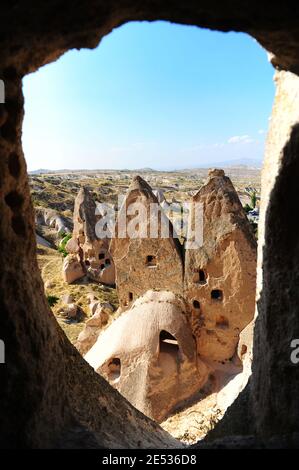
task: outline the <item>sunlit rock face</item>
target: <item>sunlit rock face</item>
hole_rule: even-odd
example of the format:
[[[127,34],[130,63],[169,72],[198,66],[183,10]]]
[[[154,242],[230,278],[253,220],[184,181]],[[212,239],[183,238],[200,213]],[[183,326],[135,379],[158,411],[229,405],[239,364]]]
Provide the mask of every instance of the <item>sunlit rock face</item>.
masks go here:
[[[35,209],[35,217],[36,225],[47,226],[54,229],[58,232],[70,233],[72,228],[72,223],[68,218],[61,215],[52,209],[40,208]]]
[[[148,291],[145,295],[136,300],[131,307],[106,330],[100,334],[96,343],[84,357],[96,371],[100,373],[133,404],[144,413],[155,420],[160,421],[177,405],[197,392],[207,379],[208,368],[201,362],[197,360],[196,347],[189,322],[185,304],[183,299],[168,291]]]
[[[227,361],[235,355],[240,333],[253,318],[255,307],[256,266],[256,241],[251,227],[236,191],[228,177],[226,177],[223,170],[211,170],[207,182],[193,198],[193,203],[202,205],[202,218],[203,236],[202,245],[197,248],[186,249],[185,262],[185,290],[184,295],[192,311],[192,318],[193,332],[197,341],[197,350],[201,357],[217,361]],[[190,228],[194,218],[190,213]]]
[[[73,219],[74,226],[71,240],[67,244],[65,249],[77,257],[79,263],[81,263],[83,272],[91,279],[102,284],[115,285],[115,272],[114,263],[109,251],[109,238],[99,238],[96,231],[97,223],[101,215],[98,213],[96,203],[87,188],[82,187],[79,192],[75,200]]]
[[[193,198],[188,229],[194,230],[192,213],[198,203],[202,208],[203,243],[196,247],[188,247],[185,252],[184,281],[173,273],[181,273],[181,257],[176,257],[176,246],[173,239],[167,240],[154,239],[150,245],[148,239],[114,239],[112,243],[117,273],[117,284],[120,297],[126,299],[131,290],[135,293],[130,302],[120,305],[128,310],[98,338],[97,342],[85,356],[86,360],[140,410],[149,416],[161,422],[177,406],[200,390],[209,383],[210,394],[219,393],[231,377],[240,374],[230,387],[226,387],[230,396],[236,396],[246,383],[248,373],[241,376],[242,364],[248,358],[252,337],[252,328],[247,347],[242,337],[243,350],[238,351],[240,333],[253,320],[255,303],[256,245],[252,229],[230,179],[225,176],[224,170],[210,170],[208,181]],[[157,203],[149,185],[138,176],[130,187],[124,204],[127,210],[131,203],[138,201],[147,211],[151,203]],[[230,397],[223,390],[219,398],[221,411],[225,409]],[[152,253],[150,266],[146,262],[148,253]],[[226,365],[221,372],[219,364]],[[165,244],[169,251],[163,250]],[[162,259],[165,252],[169,255]],[[162,289],[167,284],[168,290]]]
[[[70,284],[77,280],[81,278],[85,275],[85,273],[80,262],[75,255],[70,255],[66,256],[63,262],[62,270],[62,274],[63,280],[69,284]]]
[[[116,228],[116,237],[111,240],[110,249],[115,264],[117,289],[120,305],[124,309],[130,307],[135,300],[149,289],[168,290],[178,294],[182,294],[183,288],[183,262],[180,243],[173,235],[173,226],[164,213],[150,187],[141,177],[137,176],[133,180],[129,188],[120,211],[119,222]],[[135,208],[139,210],[140,222],[131,219]],[[122,213],[126,223],[122,225],[126,229],[123,237],[121,233]],[[136,238],[130,236],[130,228],[134,229],[136,223]],[[157,218],[151,208],[161,212],[159,217]],[[163,229],[168,230],[168,237],[163,236]],[[154,237],[152,233],[154,228]]]

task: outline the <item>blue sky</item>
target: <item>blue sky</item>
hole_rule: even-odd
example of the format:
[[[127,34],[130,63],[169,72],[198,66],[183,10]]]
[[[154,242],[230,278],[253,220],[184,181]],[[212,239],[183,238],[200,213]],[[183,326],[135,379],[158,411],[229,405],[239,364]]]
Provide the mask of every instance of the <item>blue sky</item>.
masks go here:
[[[25,113],[23,132],[23,145],[29,171],[40,168],[58,169],[65,168],[77,169],[84,168],[137,168],[174,169],[198,167],[216,162],[245,159],[261,160],[274,94],[273,74],[274,70],[268,62],[266,53],[257,42],[247,35],[239,33],[223,33],[163,22],[139,23],[133,22],[116,29],[102,40],[98,48],[94,50],[70,51],[54,63],[47,65],[24,79]]]

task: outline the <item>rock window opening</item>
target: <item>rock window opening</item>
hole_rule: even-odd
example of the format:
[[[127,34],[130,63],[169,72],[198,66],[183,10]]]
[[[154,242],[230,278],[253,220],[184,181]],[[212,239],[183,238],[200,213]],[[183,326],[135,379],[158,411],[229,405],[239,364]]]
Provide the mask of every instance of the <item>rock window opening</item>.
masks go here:
[[[207,283],[207,279],[205,271],[201,269],[197,269],[194,271],[193,282],[195,283],[203,285]]]
[[[106,265],[110,265],[111,263],[110,259],[106,259],[105,262]]]
[[[199,283],[201,284],[205,284],[206,282],[206,275],[204,270],[200,269],[199,272]]]
[[[160,353],[168,353],[172,355],[176,355],[179,353],[179,349],[178,342],[175,337],[171,335],[171,334],[164,330],[163,329],[160,333],[159,342],[159,349]]]
[[[100,260],[105,258],[105,254],[104,253],[100,253],[98,257],[99,257]]]
[[[131,292],[129,292],[127,297],[124,300],[124,304],[125,306],[129,306],[130,304],[133,300],[133,293]]]
[[[121,374],[121,362],[119,358],[114,358],[108,362],[108,379],[114,381],[119,379]]]
[[[193,307],[196,309],[200,309],[200,302],[198,300],[194,300],[193,303]]]
[[[86,266],[90,266],[90,261],[89,260],[85,260],[85,264]]]
[[[245,355],[247,352],[247,347],[244,343],[241,347],[241,354],[240,352],[241,357]]]
[[[211,291],[211,299],[217,301],[222,301],[223,299],[223,292],[221,290],[217,289]]]
[[[100,267],[101,270],[105,268],[105,264],[101,264]]]
[[[148,255],[146,259],[146,265],[149,267],[155,267],[157,266],[156,261],[156,257],[152,255]]]

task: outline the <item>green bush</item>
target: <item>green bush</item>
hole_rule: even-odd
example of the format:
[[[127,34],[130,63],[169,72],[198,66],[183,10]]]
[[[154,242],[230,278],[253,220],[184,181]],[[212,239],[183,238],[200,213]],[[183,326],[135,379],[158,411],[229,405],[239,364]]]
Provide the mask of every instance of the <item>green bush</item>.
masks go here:
[[[251,196],[251,207],[254,209],[256,206],[257,199],[256,192],[253,192]]]
[[[245,212],[247,213],[252,210],[252,206],[251,208],[247,203],[244,207]]]
[[[48,303],[50,307],[52,307],[58,302],[59,298],[56,296],[52,295],[48,295],[47,298]]]
[[[58,233],[59,238],[62,239],[66,237],[67,235],[67,233],[62,230],[61,229]]]
[[[72,238],[72,234],[69,233],[61,240],[58,248],[58,252],[60,252],[65,258],[68,255],[67,250],[66,252],[65,247],[68,241]]]

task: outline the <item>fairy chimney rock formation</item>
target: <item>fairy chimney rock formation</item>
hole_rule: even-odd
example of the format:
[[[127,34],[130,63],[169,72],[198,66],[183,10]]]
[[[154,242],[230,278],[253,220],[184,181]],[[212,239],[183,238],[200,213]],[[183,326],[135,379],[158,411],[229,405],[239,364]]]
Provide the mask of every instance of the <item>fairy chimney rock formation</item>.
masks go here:
[[[225,173],[223,169],[210,169],[208,173],[208,177],[210,178],[217,177],[224,177],[225,175]]]
[[[96,225],[101,215],[98,214],[96,204],[90,192],[86,187],[82,187],[79,192],[75,200],[73,220],[74,224],[72,238],[65,247],[72,253],[75,253],[89,277],[98,282],[111,285],[115,284],[115,273],[113,261],[108,249],[109,247],[109,242],[107,238],[98,238],[96,232]]]
[[[148,289],[169,290],[178,294],[182,294],[183,288],[183,263],[180,243],[174,235],[173,226],[164,213],[157,199],[148,183],[139,176],[135,176],[133,180],[121,207],[116,228],[116,236],[111,240],[110,249],[115,264],[116,274],[116,283],[121,308],[128,308],[136,298],[141,297]]]
[[[256,242],[251,227],[233,184],[225,174],[223,170],[214,169],[209,172],[208,180],[193,198],[192,202],[201,204],[203,217],[203,245],[193,249],[186,249],[185,262],[184,294],[187,301],[192,310],[192,322],[193,332],[197,341],[197,349],[200,357],[216,361],[227,361],[235,355],[240,333],[253,318],[255,305],[256,261]],[[191,210],[189,226],[192,222],[195,203]]]
[[[99,373],[103,376],[133,404],[146,415],[160,422],[180,403],[193,395],[203,384],[207,378],[207,368],[196,356],[196,347],[189,322],[184,300],[178,296],[168,291],[148,291],[145,295],[136,300],[133,305],[100,334],[95,344],[85,356],[85,360]]]
[[[81,244],[94,242],[96,239],[95,229],[96,221],[96,204],[88,189],[86,187],[82,187],[79,192],[75,200],[73,220],[74,224],[73,233],[74,238],[78,238]]]

